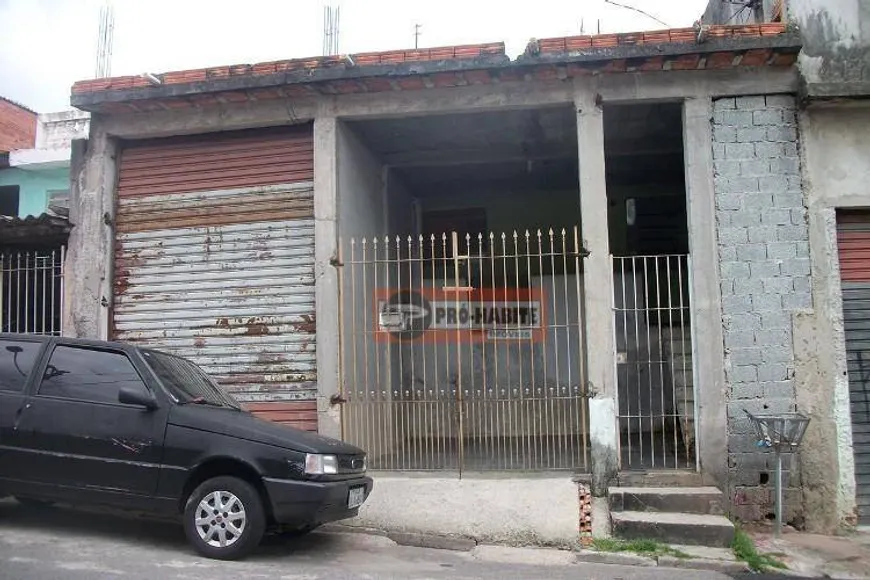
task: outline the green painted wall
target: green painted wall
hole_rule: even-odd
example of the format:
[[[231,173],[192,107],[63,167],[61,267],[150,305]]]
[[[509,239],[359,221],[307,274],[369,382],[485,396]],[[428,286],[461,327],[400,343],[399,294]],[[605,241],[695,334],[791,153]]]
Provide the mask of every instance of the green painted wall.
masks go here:
[[[60,168],[37,171],[26,171],[15,168],[11,168],[0,171],[0,186],[15,185],[20,186],[19,209],[19,217],[37,216],[46,211],[48,199],[47,192],[51,190],[64,190],[69,189],[69,168]]]

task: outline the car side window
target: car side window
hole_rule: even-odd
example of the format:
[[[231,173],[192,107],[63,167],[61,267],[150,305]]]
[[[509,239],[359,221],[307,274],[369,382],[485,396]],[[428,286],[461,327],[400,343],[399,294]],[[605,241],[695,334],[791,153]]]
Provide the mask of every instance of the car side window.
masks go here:
[[[97,350],[83,347],[57,346],[52,353],[44,374],[38,391],[38,395],[57,397],[90,402],[119,404],[118,396],[121,388],[130,387],[149,392],[138,373],[126,355],[120,353]]]
[[[41,350],[42,343],[10,340],[0,340],[0,391],[22,392],[28,377]]]

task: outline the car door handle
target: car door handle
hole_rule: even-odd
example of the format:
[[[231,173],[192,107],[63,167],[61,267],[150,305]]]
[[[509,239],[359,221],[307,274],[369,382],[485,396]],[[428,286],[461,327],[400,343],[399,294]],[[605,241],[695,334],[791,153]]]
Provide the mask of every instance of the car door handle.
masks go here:
[[[13,430],[17,430],[19,425],[22,414],[25,409],[29,409],[33,405],[29,402],[24,405],[19,407],[15,415],[13,426]]]

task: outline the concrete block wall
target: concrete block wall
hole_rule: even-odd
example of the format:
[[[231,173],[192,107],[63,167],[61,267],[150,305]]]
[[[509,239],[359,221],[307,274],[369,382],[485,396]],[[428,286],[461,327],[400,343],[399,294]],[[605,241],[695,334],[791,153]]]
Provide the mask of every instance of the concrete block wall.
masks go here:
[[[747,521],[762,519],[773,512],[774,458],[756,447],[751,426],[743,411],[777,413],[795,410],[792,313],[812,306],[807,212],[803,202],[795,99],[791,95],[724,98],[713,102],[714,180],[721,289],[727,398],[729,491],[733,501],[733,515]],[[786,459],[788,514],[792,519],[801,514],[797,459]]]

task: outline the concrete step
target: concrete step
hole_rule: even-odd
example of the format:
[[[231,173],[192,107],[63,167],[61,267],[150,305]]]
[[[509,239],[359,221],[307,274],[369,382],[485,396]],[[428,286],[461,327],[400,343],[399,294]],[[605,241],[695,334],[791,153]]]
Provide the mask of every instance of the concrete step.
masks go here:
[[[714,487],[611,487],[608,492],[608,499],[610,510],[616,512],[626,511],[649,512],[663,512],[720,515],[724,514],[722,492]]]
[[[705,482],[701,474],[694,471],[684,470],[653,470],[651,471],[623,471],[618,473],[616,479],[617,486],[624,487],[701,487],[709,484],[709,482]]]
[[[667,543],[719,547],[729,547],[734,537],[734,525],[726,518],[719,515],[709,515],[678,513],[624,511],[611,513],[613,535],[627,540],[640,539],[652,539]]]

